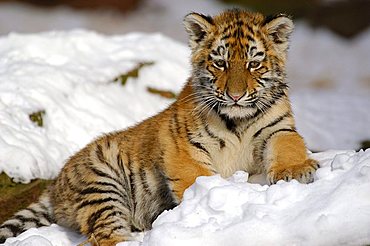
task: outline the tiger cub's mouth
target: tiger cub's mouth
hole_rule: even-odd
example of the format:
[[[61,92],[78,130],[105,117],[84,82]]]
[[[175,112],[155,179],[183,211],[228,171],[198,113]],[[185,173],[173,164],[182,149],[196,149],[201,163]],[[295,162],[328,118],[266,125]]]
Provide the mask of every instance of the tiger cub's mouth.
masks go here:
[[[232,100],[228,101],[228,102],[227,106],[230,107],[235,107],[239,108],[248,107],[254,106],[257,101],[258,101],[258,97],[252,97],[254,98],[243,99],[245,100],[234,101],[230,101]]]

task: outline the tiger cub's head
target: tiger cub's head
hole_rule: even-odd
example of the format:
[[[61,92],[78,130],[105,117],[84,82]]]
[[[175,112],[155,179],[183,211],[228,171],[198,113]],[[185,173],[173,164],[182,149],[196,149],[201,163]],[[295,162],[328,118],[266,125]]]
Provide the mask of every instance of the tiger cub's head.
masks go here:
[[[184,20],[184,24],[189,36],[189,43],[192,50],[192,85],[195,90],[195,97],[201,106],[213,110],[230,118],[241,118],[250,117],[259,112],[263,112],[278,100],[286,95],[287,87],[285,83],[285,63],[289,37],[293,29],[293,21],[285,15],[280,15],[270,18],[266,18],[262,14],[248,12],[240,10],[230,10],[213,17],[206,16],[196,13],[189,13]]]

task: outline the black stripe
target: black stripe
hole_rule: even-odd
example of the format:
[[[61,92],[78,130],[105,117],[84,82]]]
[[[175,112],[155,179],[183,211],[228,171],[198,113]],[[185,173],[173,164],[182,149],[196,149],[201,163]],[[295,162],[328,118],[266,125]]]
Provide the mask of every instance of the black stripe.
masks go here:
[[[103,218],[100,218],[104,221],[106,221],[108,218],[116,216],[119,216],[120,219],[125,218],[123,219],[127,219],[127,215],[120,211],[112,211]],[[107,226],[108,225],[115,223],[117,223],[117,220],[113,220],[108,222],[96,223],[93,227],[94,231],[98,228]]]
[[[95,182],[83,183],[82,188],[80,187],[81,185],[77,187],[72,184],[70,185],[70,189],[74,191],[76,193],[78,193],[82,195],[97,194],[109,194],[109,193],[118,195],[118,197],[123,198],[127,200],[129,195],[128,190],[124,189],[119,189],[115,184],[107,182],[101,181],[97,181]],[[83,197],[78,197],[80,198],[76,201],[81,201]],[[98,186],[103,186],[107,188],[105,189],[100,189],[103,188]],[[51,220],[49,219],[49,221],[53,221]]]
[[[114,188],[116,190],[120,191],[120,190],[115,184],[107,182],[101,181],[98,181],[90,183],[86,184],[88,185],[96,185],[94,184],[98,185],[107,186]]]
[[[125,167],[126,167],[123,163],[123,161],[119,152],[117,155],[117,161],[118,165],[121,169],[121,174],[122,172],[121,176],[123,176],[124,182],[124,186],[126,187],[122,187],[125,192],[128,194],[129,188],[130,190],[130,185],[126,172]],[[119,190],[118,187],[117,190]],[[122,186],[122,184],[120,185]]]
[[[103,213],[109,210],[112,210],[116,207],[112,205],[110,205],[102,208],[92,213],[87,220],[87,224],[89,225],[89,233],[92,233],[93,231],[94,226],[96,222],[101,216]]]
[[[53,215],[49,214],[49,208],[44,205],[43,203],[39,203],[39,204],[41,208],[43,210],[38,213],[45,218],[50,224],[55,222],[53,218],[51,216]]]
[[[106,190],[95,187],[89,187],[82,189],[80,192],[81,195],[99,194],[115,194],[120,197],[124,197],[127,198],[127,195],[120,192],[118,192],[114,190]]]
[[[166,179],[169,181],[173,182],[180,181],[180,179],[178,178],[171,178],[167,177]]]
[[[201,143],[190,140],[190,143],[197,148],[201,150],[209,155],[209,152],[208,151]]]
[[[84,207],[94,205],[110,202],[118,202],[122,204],[122,201],[119,199],[108,197],[106,198],[91,200],[86,200],[84,201],[80,204],[79,204],[77,208],[80,209]]]
[[[0,235],[0,244],[4,244],[7,238],[5,238],[5,237]]]
[[[120,155],[120,154],[119,152],[116,156],[116,161],[118,166],[122,172],[124,172],[124,168],[123,161]]]
[[[280,40],[278,36],[277,35],[273,35],[274,41],[276,44],[281,44],[285,42],[281,40]]]
[[[104,227],[111,224],[119,222],[120,221],[114,220],[107,222],[105,222],[108,218],[113,217],[118,217],[119,219],[123,219],[122,218],[128,221],[127,215],[120,211],[113,211],[109,213],[103,218],[101,216],[101,218],[103,222],[99,223],[96,223],[93,228],[94,228],[95,231],[97,228]]]
[[[98,158],[99,161],[103,163],[106,162],[105,157],[104,159],[104,154],[102,148],[103,147],[99,144],[97,144],[96,150],[96,154]]]
[[[134,225],[132,224],[131,223],[130,228],[131,232],[140,232],[143,230],[141,230]]]
[[[201,143],[194,141],[192,137],[192,133],[190,133],[190,131],[186,122],[185,123],[185,129],[188,140],[193,146],[201,150],[207,154],[209,155],[209,154],[208,150],[204,148],[204,147]]]
[[[175,112],[174,110],[173,119],[174,119],[175,127],[177,134],[180,134],[180,128],[178,116],[177,112],[177,108]]]
[[[263,142],[261,148],[262,152],[264,150],[270,138],[274,135],[280,132],[295,132],[297,131],[293,128],[294,129],[286,128],[281,128],[283,129],[279,129],[271,133],[270,134]]]
[[[132,162],[131,158],[129,154],[127,154],[128,166],[129,172],[130,172],[128,177],[129,179],[130,188],[131,194],[132,202],[130,205],[130,210],[131,210],[133,214],[135,214],[136,206],[136,187],[134,178],[134,174],[132,170]]]
[[[120,226],[116,226],[110,229],[110,232],[107,238],[110,238],[111,236],[116,230],[124,229],[126,228],[122,225],[118,225]]]
[[[104,227],[108,227],[113,224],[118,222],[116,221],[118,220],[113,220],[111,221],[99,223],[96,224],[96,226],[94,226],[94,231],[97,231],[98,228]]]
[[[208,166],[212,166],[212,164],[207,162],[199,162],[202,163],[204,165]]]
[[[265,99],[263,104],[259,104],[262,109],[262,110],[260,109],[257,111],[259,115],[260,113],[265,114],[267,110],[268,110],[274,105],[282,98],[285,96],[286,96],[286,92],[283,90],[287,88],[288,87],[281,86],[283,87],[278,87],[270,88],[271,91],[272,89],[272,95],[267,95],[268,98],[268,96],[272,97],[270,99],[266,98]],[[257,101],[256,103],[258,104],[259,102]],[[279,81],[274,81],[277,82]]]
[[[27,208],[24,210],[26,210],[30,211],[36,218],[38,216],[38,212],[32,208]]]
[[[34,218],[26,217],[22,215],[16,215],[15,214],[14,219],[16,219],[22,222],[23,226],[25,222],[30,222],[35,223],[36,227],[40,227],[45,225],[41,223],[40,224],[39,218]]]
[[[273,132],[268,136],[259,144],[257,148],[255,148],[255,153],[256,157],[260,163],[263,159],[263,153],[270,138],[274,135],[280,132],[296,132],[294,128],[282,128],[277,130],[276,130]]]
[[[50,224],[53,222],[53,219],[52,219],[50,214],[48,214],[48,210],[47,209],[43,204],[39,203],[38,204],[41,208],[44,211],[37,211],[31,208],[27,208],[23,210],[29,210],[40,222],[40,217],[42,217],[46,219]],[[38,226],[38,227],[43,226],[43,224],[39,225]]]
[[[264,83],[263,83],[258,79],[256,80],[259,85],[263,87],[264,87]]]
[[[19,235],[23,230],[23,229],[22,225],[6,224],[2,224],[0,228],[6,228],[10,230],[13,235],[14,236]]]
[[[283,115],[282,115],[274,120],[274,121],[271,122],[267,125],[259,129],[253,136],[255,138],[257,138],[262,132],[264,130],[267,128],[274,126],[280,122],[288,116],[290,115],[290,112],[289,111],[287,112]]]
[[[173,208],[178,205],[177,204],[173,196],[173,194],[168,184],[168,177],[164,174],[162,169],[157,164],[153,170],[153,174],[155,175],[155,180],[157,180],[157,189],[156,194],[159,199],[157,200],[159,204],[158,203],[157,209],[155,213],[150,214],[151,217],[150,222],[151,224],[157,217],[157,216],[165,210],[169,210]]]
[[[113,217],[118,215],[119,217],[124,218],[122,217],[127,216],[126,214],[121,211],[113,211],[109,213],[103,218],[105,220],[109,218],[109,217]]]
[[[113,171],[116,175],[118,178],[120,175],[119,171],[114,168],[111,164],[104,156],[103,150],[101,145],[97,144],[96,155],[97,156],[99,161],[109,167],[109,169]]]
[[[230,119],[227,115],[221,114],[219,114],[220,117],[222,121],[224,121],[225,124],[227,129],[231,132],[235,134],[238,138],[240,141],[240,135],[238,131],[237,133],[237,126],[236,122],[232,119]]]
[[[259,56],[263,56],[264,53],[261,51],[257,52],[254,56],[254,57]]]
[[[90,168],[89,166],[90,170],[94,172],[97,176],[104,177],[116,182],[116,183],[121,184],[121,182],[117,179],[118,178],[112,177],[109,175],[100,170],[95,168],[96,167],[90,166]],[[93,165],[92,163],[91,165]]]
[[[271,133],[265,140],[266,142],[274,135],[280,132],[295,132],[297,131],[293,128],[282,128],[284,129],[279,129]]]
[[[178,141],[178,139],[175,133],[175,129],[174,131],[175,126],[174,125],[176,124],[175,121],[174,117],[170,120],[169,125],[170,134],[174,143],[175,147],[177,151],[179,150]],[[176,129],[176,130],[179,135],[179,129]]]
[[[230,35],[229,34],[226,34],[220,39],[223,40],[230,38]]]
[[[205,127],[205,129],[206,133],[212,138],[217,140],[219,143],[220,149],[221,149],[225,147],[225,141],[217,136],[213,133],[210,130],[207,124]]]
[[[146,174],[146,170],[141,166],[139,170],[139,175],[141,180],[141,184],[142,184],[145,191],[150,195],[151,195],[151,191],[149,185],[147,181]]]
[[[109,239],[111,236],[115,231],[116,230],[120,229],[124,229],[125,227],[121,225],[114,227],[110,229],[109,230],[109,234],[107,231],[103,231],[96,233],[94,233],[94,236],[100,240],[105,239]]]
[[[249,55],[251,55],[254,50],[257,50],[257,47],[253,46],[254,47],[251,47],[249,51]]]

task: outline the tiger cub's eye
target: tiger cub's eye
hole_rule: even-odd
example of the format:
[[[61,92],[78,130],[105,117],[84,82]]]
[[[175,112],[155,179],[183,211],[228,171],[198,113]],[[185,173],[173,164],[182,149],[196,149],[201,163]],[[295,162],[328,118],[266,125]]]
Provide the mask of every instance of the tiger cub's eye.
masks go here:
[[[257,61],[252,61],[248,63],[248,68],[251,69],[255,69],[259,67],[260,67],[261,63]]]
[[[215,60],[213,63],[214,66],[219,69],[224,69],[226,66],[226,62],[223,60]]]

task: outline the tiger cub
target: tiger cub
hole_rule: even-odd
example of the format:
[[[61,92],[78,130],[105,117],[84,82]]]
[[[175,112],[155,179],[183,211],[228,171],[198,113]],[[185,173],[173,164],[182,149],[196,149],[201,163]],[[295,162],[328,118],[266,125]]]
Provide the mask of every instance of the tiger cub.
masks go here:
[[[184,24],[190,38],[192,73],[176,101],[162,112],[126,130],[107,134],[89,144],[69,159],[55,181],[36,203],[17,213],[2,225],[0,231],[0,241],[4,242],[5,238],[15,236],[31,227],[49,225],[53,223],[72,228],[87,236],[92,244],[105,246],[132,239],[132,232],[149,230],[152,223],[162,211],[171,209],[180,203],[185,189],[191,185],[198,176],[219,174],[226,178],[238,170],[244,170],[251,174],[265,174],[270,185],[280,180],[295,179],[303,183],[313,182],[313,174],[318,165],[316,161],[308,158],[303,138],[297,133],[288,95],[288,87],[285,81],[285,69],[289,37],[293,29],[292,19],[284,15],[267,18],[260,14],[234,9],[212,17],[190,12],[184,19]]]

